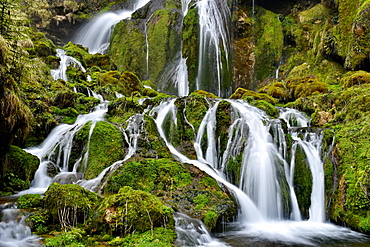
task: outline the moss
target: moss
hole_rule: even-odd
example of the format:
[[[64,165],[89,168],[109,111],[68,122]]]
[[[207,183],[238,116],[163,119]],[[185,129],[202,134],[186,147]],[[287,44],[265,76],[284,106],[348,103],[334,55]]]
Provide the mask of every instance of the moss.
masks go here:
[[[370,27],[370,22],[368,17],[370,14],[370,1],[365,1],[360,7],[354,20],[351,30],[352,35],[349,44],[350,47],[348,56],[346,58],[345,67],[352,70],[366,68],[370,61],[369,62],[370,49],[367,44],[369,43],[370,39],[370,32],[368,31]],[[352,12],[356,14],[356,11]]]
[[[299,203],[301,213],[304,218],[309,218],[309,210],[311,203],[312,181],[312,177],[310,169],[307,162],[306,156],[304,152],[301,147],[297,147],[295,158],[294,181],[294,189],[296,193],[297,200]]]
[[[119,190],[118,194],[112,195],[104,199],[98,209],[104,224],[111,230],[114,235],[125,235],[136,232],[140,233],[153,229],[156,227],[167,227],[173,230],[174,226],[174,220],[172,215],[173,211],[167,207],[156,197],[146,192],[138,190],[134,190],[131,188],[126,186]]]
[[[285,83],[281,82],[272,82],[272,83],[267,85],[263,87],[258,90],[259,93],[264,93],[276,99],[280,102],[287,102],[287,101],[289,98],[289,91]]]
[[[148,231],[141,233],[137,233],[131,234],[123,238],[116,238],[107,243],[111,245],[116,246],[116,245],[123,246],[127,246],[150,247],[169,247],[173,246],[173,243],[176,239],[176,234],[174,230],[161,227],[155,227],[152,231]]]
[[[268,115],[273,118],[277,118],[279,115],[279,111],[275,106],[268,102],[264,100],[258,100],[251,103],[251,104],[256,107],[262,110]]]
[[[44,204],[45,209],[47,209],[52,218],[54,222],[58,222],[62,229],[77,225],[77,223],[84,223],[89,215],[92,211],[96,204],[100,202],[101,198],[97,194],[84,189],[78,185],[71,184],[61,185],[53,182],[45,193]]]
[[[194,8],[190,8],[188,12],[183,21],[182,42],[183,44],[182,57],[187,58],[186,62],[188,70],[188,74],[189,86],[190,91],[194,91],[196,88],[196,80],[198,68],[199,38],[199,19],[197,10],[194,6]]]
[[[218,223],[223,218],[228,221],[235,215],[235,206],[229,195],[222,191],[215,180],[206,175],[195,167],[177,162],[169,159],[142,159],[138,158],[128,162],[113,174],[108,183],[106,188],[106,192],[115,192],[120,188],[124,186],[130,186],[135,189],[143,190],[157,196],[167,205],[178,211],[183,212],[197,218],[204,219],[206,211],[214,211]],[[216,225],[212,224],[207,226],[212,228]]]
[[[255,69],[255,77],[258,81],[263,80],[268,77],[273,75],[281,58],[282,54],[284,40],[283,33],[282,24],[276,14],[270,11],[264,9],[258,6],[257,11],[255,16],[256,20],[254,24],[255,28],[256,45],[255,54],[256,62],[254,67]]]
[[[298,99],[298,98],[310,96],[315,94],[326,93],[328,90],[328,86],[326,83],[322,82],[315,76],[307,76],[309,77],[305,77],[297,79],[290,79],[287,83],[287,88],[289,88],[291,97],[293,97],[293,99]]]
[[[153,14],[146,24],[148,29],[147,31],[147,35],[149,47],[149,57],[148,61],[149,71],[149,78],[154,81],[158,81],[166,66],[166,65],[175,55],[177,53],[180,42],[180,38],[174,30],[178,20],[179,14],[171,9],[159,9]]]
[[[2,190],[11,192],[23,190],[30,188],[30,183],[33,179],[34,174],[39,166],[39,159],[35,156],[28,153],[22,149],[16,146],[10,146],[9,150],[5,156],[5,160],[2,165],[3,171],[5,175],[0,183]]]
[[[91,136],[89,154],[89,158],[87,167],[80,167],[81,171],[85,170],[85,179],[91,179],[96,177],[107,167],[111,165],[115,162],[124,158],[124,154],[123,139],[120,131],[113,125],[105,121],[101,121],[97,122],[93,132]],[[85,125],[76,135],[76,140],[82,142],[85,146],[87,145],[88,135],[90,129],[90,125]],[[110,153],[110,155],[106,155],[106,151]]]
[[[125,71],[121,76],[119,79],[119,81],[123,88],[122,91],[123,94],[127,96],[131,96],[135,93],[137,92],[137,93],[141,94],[142,90],[143,90],[143,86],[141,82],[137,76],[131,72]]]
[[[145,66],[146,62],[146,41],[145,36],[139,29],[135,27],[135,23],[131,21],[121,21],[115,26],[114,31],[112,35],[111,40],[109,55],[111,59],[111,63],[115,65],[120,72],[129,71],[133,72],[135,74],[140,78],[146,78],[147,70]]]
[[[242,88],[238,88],[230,97],[230,99],[243,99],[247,101],[256,100],[264,100],[271,104],[276,104],[276,100],[269,95],[264,93],[257,93],[253,91],[244,89]]]
[[[42,205],[42,198],[40,194],[28,194],[20,196],[17,200],[18,206],[18,208],[23,209],[30,208],[41,207]]]
[[[357,71],[355,72],[350,72],[345,75],[341,80],[341,83],[344,88],[348,88],[356,85],[365,84],[369,84],[370,82],[370,73],[363,71]]]

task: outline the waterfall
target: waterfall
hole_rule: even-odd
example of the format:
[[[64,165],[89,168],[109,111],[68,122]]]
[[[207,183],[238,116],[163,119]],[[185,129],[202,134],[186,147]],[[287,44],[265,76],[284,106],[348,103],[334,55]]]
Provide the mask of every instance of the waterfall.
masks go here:
[[[230,38],[230,33],[228,28],[231,17],[231,13],[226,0],[198,0],[197,4],[199,17],[200,35],[198,71],[196,82],[196,88],[212,92],[222,97],[228,95],[223,91],[229,89],[222,86],[224,81],[223,76],[226,71],[230,69],[229,66]]]
[[[127,153],[123,160],[118,161],[113,164],[102,171],[96,178],[89,180],[81,180],[76,183],[88,190],[100,193],[107,183],[110,177],[123,163],[134,155],[136,151],[139,136],[144,132],[144,118],[142,114],[136,114],[132,116],[127,120],[127,126],[123,133],[125,138],[125,141],[129,144],[129,148]]]
[[[78,68],[85,73],[86,71],[85,69],[80,62],[76,59],[70,56],[66,55],[66,51],[65,51],[61,49],[56,49],[57,52],[56,56],[60,58],[60,64],[58,68],[58,69],[51,70],[51,73],[55,81],[56,80],[61,79],[67,81],[68,81],[68,79],[66,73],[68,67],[71,66]]]
[[[73,43],[80,44],[85,47],[88,47],[90,54],[102,53],[102,54],[106,53],[109,47],[110,39],[114,26],[120,21],[125,19],[129,19],[134,12],[147,4],[151,0],[138,0],[133,4],[132,9],[128,10],[123,10],[117,13],[109,12],[103,13],[97,16],[78,31],[72,39]]]
[[[26,216],[21,214],[19,210],[15,208],[9,207],[5,204],[6,205],[1,205],[0,211],[2,215],[0,226],[0,246],[5,247],[39,247],[43,246],[40,243],[41,238],[37,236],[32,234],[30,227],[25,224]]]
[[[164,101],[157,107],[153,108],[151,114],[155,119],[158,131],[169,149],[178,160],[184,163],[192,164],[202,170],[228,188],[235,196],[239,205],[239,211],[238,220],[230,225],[231,229],[223,233],[225,239],[239,239],[247,242],[252,240],[258,242],[284,243],[296,245],[315,245],[322,242],[329,243],[333,241],[360,241],[365,237],[358,233],[325,222],[325,211],[323,165],[320,154],[322,135],[314,134],[309,126],[310,120],[301,113],[292,109],[281,109],[280,120],[272,120],[262,111],[243,101],[226,100],[230,103],[232,120],[229,130],[229,138],[225,150],[219,150],[218,139],[216,129],[217,120],[216,115],[220,100],[210,101],[210,106],[201,123],[194,141],[194,147],[197,156],[197,160],[190,159],[176,149],[169,140],[170,133],[166,132],[163,126],[168,126],[169,122],[176,127],[177,123],[177,111],[175,105],[175,99]],[[293,181],[294,173],[294,163],[287,162],[287,144],[281,145],[277,141],[286,142],[283,133],[281,121],[286,121],[294,141],[293,150],[298,144],[304,149],[313,179],[311,199],[310,216],[308,220],[302,220],[297,199],[295,194]],[[238,188],[227,180],[226,168],[228,159],[242,153],[241,181]],[[298,130],[304,131],[304,135],[300,134],[293,134]],[[193,236],[192,228],[188,234],[189,239]],[[290,207],[288,211],[283,207],[288,203]],[[179,234],[185,234],[181,228]],[[288,193],[288,198],[282,195]],[[198,236],[199,242],[202,237]],[[207,142],[202,144],[202,140]],[[294,156],[294,151],[290,154]]]
[[[95,97],[101,100],[101,102],[91,113],[80,115],[77,118],[74,124],[61,124],[54,128],[45,140],[37,147],[31,147],[24,150],[36,156],[40,159],[40,165],[35,174],[34,180],[32,181],[30,189],[19,193],[20,194],[42,193],[46,191],[48,187],[52,182],[52,178],[48,174],[48,167],[51,166],[55,168],[60,172],[57,177],[67,176],[71,173],[68,170],[68,166],[74,137],[77,132],[90,122],[92,122],[89,133],[89,140],[96,122],[104,120],[104,116],[108,109],[108,102],[103,100],[100,95],[93,93]],[[75,164],[72,174],[76,176],[77,165]],[[79,158],[77,162],[78,162],[83,158]]]
[[[205,247],[226,247],[231,245],[219,241],[211,236],[203,222],[197,219],[191,218],[189,216],[179,213],[174,214],[175,221],[175,225],[177,236],[176,245],[180,246]]]

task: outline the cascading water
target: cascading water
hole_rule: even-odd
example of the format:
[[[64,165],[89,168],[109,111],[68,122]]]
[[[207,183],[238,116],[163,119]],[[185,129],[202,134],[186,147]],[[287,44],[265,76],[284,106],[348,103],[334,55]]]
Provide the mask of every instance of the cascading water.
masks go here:
[[[110,39],[114,26],[121,20],[125,19],[129,19],[134,12],[147,4],[151,0],[137,0],[133,5],[131,9],[127,10],[123,10],[117,13],[109,12],[103,13],[97,16],[91,21],[86,25],[81,28],[72,39],[73,42],[89,48],[89,53],[93,54],[98,53],[105,54],[109,47]]]
[[[8,204],[9,205],[5,204],[0,206],[0,215],[2,215],[0,225],[0,247],[41,247],[40,240],[38,236],[32,234],[30,227],[26,225],[26,215],[21,215],[18,209],[12,207]]]
[[[76,183],[81,186],[91,191],[98,192],[103,188],[104,188],[107,183],[109,178],[123,163],[134,155],[136,151],[137,147],[138,138],[144,131],[143,127],[144,119],[142,114],[137,114],[130,117],[127,121],[128,124],[127,127],[123,133],[126,141],[129,145],[129,149],[124,159],[116,162],[102,171],[96,178],[89,180],[81,180]]]
[[[191,218],[189,216],[179,213],[174,213],[175,221],[175,225],[177,237],[176,245],[180,246],[205,247],[226,247],[230,245],[219,241],[211,236],[203,222],[199,220]]]
[[[68,79],[66,73],[68,67],[71,66],[78,68],[85,73],[87,71],[86,70],[79,61],[74,58],[70,56],[66,55],[66,51],[65,51],[61,49],[57,49],[57,53],[56,56],[60,58],[60,64],[58,69],[51,70],[51,73],[55,81],[56,80],[61,79],[67,81],[68,81]]]
[[[227,91],[229,87],[224,86],[224,80],[223,75],[232,68],[229,67],[230,37],[230,33],[228,28],[231,17],[231,13],[226,0],[198,0],[197,4],[198,10],[200,31],[198,72],[196,82],[196,88],[208,91],[222,97],[231,94]]]
[[[76,133],[85,126],[88,122],[92,122],[90,129],[89,140],[96,122],[104,120],[104,116],[108,109],[108,101],[102,101],[91,113],[78,116],[74,124],[61,124],[57,126],[39,146],[26,149],[26,151],[36,156],[40,159],[40,165],[31,184],[31,188],[29,190],[23,191],[19,194],[41,193],[45,192],[53,180],[48,174],[47,170],[48,166],[52,166],[59,170],[59,173],[55,179],[63,177],[76,176],[77,166],[75,163],[72,173],[68,171],[69,160],[71,152],[73,140]],[[102,100],[101,95],[94,95]],[[77,161],[79,162],[85,154]]]
[[[228,101],[232,110],[232,123],[229,130],[229,139],[225,150],[218,150],[216,128],[216,114],[219,101],[212,103],[200,126],[194,143],[194,147],[198,156],[197,160],[191,160],[181,153],[172,145],[167,137],[172,134],[166,132],[163,126],[168,126],[168,120],[176,127],[177,115],[174,99],[169,102],[165,102],[151,111],[153,115],[157,114],[156,121],[159,134],[165,141],[173,156],[182,162],[192,164],[206,172],[220,183],[224,184],[236,197],[240,207],[240,212],[237,222],[230,224],[230,229],[222,234],[222,238],[232,243],[236,239],[242,242],[253,244],[260,241],[265,242],[282,243],[304,245],[316,245],[333,241],[360,241],[365,237],[358,233],[325,222],[325,211],[323,166],[320,153],[322,136],[310,132],[309,120],[297,111],[289,109],[282,109],[280,119],[287,122],[293,136],[294,144],[302,146],[312,173],[312,188],[310,214],[309,220],[302,221],[298,203],[295,195],[293,182],[294,170],[294,165],[284,160],[287,145],[279,145],[273,141],[283,138],[278,136],[273,136],[269,133],[282,134],[282,126],[280,121],[272,120],[262,111],[242,101]],[[237,154],[242,154],[241,180],[239,185],[240,189],[225,180],[228,176],[223,173],[226,169],[227,159]],[[307,133],[301,138],[293,133],[298,126]],[[206,147],[202,144],[202,140],[207,140]],[[284,208],[287,204],[291,205],[289,209]],[[283,194],[290,194],[284,198]],[[203,156],[204,150],[207,155]],[[206,134],[206,139],[202,138]]]

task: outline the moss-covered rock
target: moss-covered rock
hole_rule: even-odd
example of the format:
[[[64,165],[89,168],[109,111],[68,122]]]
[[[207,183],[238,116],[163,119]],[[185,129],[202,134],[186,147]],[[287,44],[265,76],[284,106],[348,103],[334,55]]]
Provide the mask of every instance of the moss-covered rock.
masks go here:
[[[9,192],[13,192],[28,189],[35,173],[39,165],[39,159],[35,156],[28,153],[22,149],[16,146],[10,146],[9,150],[5,156],[5,160],[3,164],[3,171],[5,175],[0,183],[0,187],[2,191]]]
[[[344,88],[348,88],[356,85],[365,84],[369,84],[370,82],[370,73],[363,71],[357,71],[355,72],[350,72],[343,76],[341,80],[341,83]]]
[[[115,26],[114,31],[111,38],[111,42],[109,54],[112,62],[117,68],[120,72],[130,71],[137,75],[139,78],[143,79],[147,77],[146,60],[146,39],[144,34],[135,25],[134,21],[121,21]]]
[[[89,150],[89,159],[86,167],[80,167],[78,171],[85,172],[85,179],[91,179],[96,177],[107,167],[111,165],[115,162],[123,159],[124,155],[124,150],[122,133],[113,125],[109,123],[104,121],[96,122],[96,125],[90,139]],[[74,151],[77,153],[78,158],[81,152],[81,148],[86,148],[88,144],[88,137],[91,125],[87,124],[76,134],[75,138],[77,142],[76,143]],[[105,155],[108,151],[110,155]],[[73,165],[73,160],[71,160],[71,165]]]
[[[169,159],[136,159],[127,163],[114,174],[110,179],[106,188],[107,192],[114,192],[123,186],[130,186],[133,188],[149,192],[159,197],[165,204],[170,206],[175,210],[203,220],[209,228],[213,229],[218,221],[225,220],[229,220],[235,215],[236,211],[234,202],[228,194],[222,191],[217,182],[198,169],[190,165],[183,164]]]
[[[45,193],[44,203],[44,207],[46,208],[53,219],[54,222],[58,222],[63,229],[76,226],[79,223],[85,223],[89,215],[93,213],[93,209],[101,200],[98,194],[91,192],[83,188],[78,185],[71,184],[61,185],[53,182]]]
[[[282,24],[280,20],[276,14],[272,12],[259,7],[256,12],[254,23],[255,33],[254,33],[256,42],[255,55],[256,62],[254,67],[255,69],[255,76],[256,80],[260,81],[274,75],[280,61],[282,54],[284,41]]]
[[[103,200],[98,209],[104,223],[111,230],[114,235],[122,235],[124,236],[136,232],[141,233],[148,230],[152,230],[156,227],[168,227],[173,230],[174,226],[174,221],[171,208],[166,206],[156,197],[146,192],[139,190],[135,190],[130,187],[126,186],[120,189],[117,194],[109,196]]]

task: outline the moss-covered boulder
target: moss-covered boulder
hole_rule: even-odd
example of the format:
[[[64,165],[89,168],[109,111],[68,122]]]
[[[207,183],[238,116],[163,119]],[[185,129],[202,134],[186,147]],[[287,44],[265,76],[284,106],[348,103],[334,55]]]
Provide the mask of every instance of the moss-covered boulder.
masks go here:
[[[153,229],[156,227],[168,227],[173,230],[174,224],[174,220],[172,214],[172,209],[166,206],[156,197],[144,191],[139,190],[135,190],[128,186],[124,186],[119,190],[117,194],[105,198],[98,208],[99,214],[101,215],[103,222],[114,235],[125,235],[136,232],[140,233]]]
[[[182,164],[179,162],[168,159],[140,159],[140,158],[128,162],[113,174],[108,183],[106,189],[107,192],[115,192],[120,188],[124,186],[131,186],[132,188],[152,193],[161,199],[161,201],[175,210],[203,220],[210,229],[216,227],[216,224],[224,220],[231,220],[236,213],[236,206],[231,196],[222,190],[216,181],[192,165]]]
[[[118,129],[117,127],[109,123],[104,121],[96,122],[96,125],[90,138],[90,142],[88,145],[88,138],[91,126],[91,124],[86,125],[76,134],[75,138],[76,142],[74,145],[74,151],[71,155],[71,165],[73,165],[73,157],[79,157],[82,151],[81,149],[85,149],[89,148],[89,158],[86,167],[79,167],[79,171],[85,173],[85,179],[91,179],[96,177],[107,167],[111,165],[115,162],[120,160],[124,158],[124,150],[122,133]]]
[[[22,149],[16,146],[10,146],[9,150],[5,156],[5,160],[3,164],[3,171],[5,175],[2,179],[0,183],[0,190],[5,192],[9,192],[13,193],[17,191],[28,189],[36,171],[40,163],[39,159],[35,156],[26,152]]]
[[[370,84],[361,84],[342,89],[340,88],[332,93],[328,94],[320,94],[296,100],[291,106],[304,111],[314,116],[319,112],[326,112],[332,114],[332,119],[326,122],[323,126],[332,128],[335,132],[335,147],[332,159],[332,164],[326,162],[325,167],[325,177],[330,180],[325,182],[327,187],[326,193],[329,219],[339,223],[345,223],[352,227],[361,231],[368,232],[369,212],[370,200],[368,186],[369,171],[368,166],[369,163],[368,150],[370,146],[369,135],[366,134],[369,129],[369,125],[370,115],[369,110],[370,99],[369,95],[370,89]],[[313,118],[313,124],[318,126],[317,118]]]
[[[363,71],[357,71],[353,72],[349,72],[344,76],[342,77],[341,82],[341,83],[344,88],[348,88],[356,85],[365,84],[369,84],[370,82],[370,73]]]
[[[77,226],[78,223],[84,223],[87,219],[93,212],[94,207],[101,201],[101,198],[95,193],[89,191],[83,188],[78,185],[70,184],[64,185],[53,183],[49,187],[45,194],[44,203],[44,207],[47,209],[53,220],[53,222],[58,222],[62,229]]]
[[[255,76],[256,80],[260,81],[266,79],[267,77],[274,76],[275,72],[279,65],[282,54],[284,41],[282,24],[280,20],[276,14],[270,11],[264,9],[259,6],[256,10],[255,19],[253,23],[255,32],[254,31],[256,45],[255,50],[255,58],[256,60],[254,68],[255,68]]]
[[[111,42],[109,54],[112,62],[117,68],[120,72],[130,71],[136,74],[139,78],[144,79],[146,76],[147,70],[145,65],[146,63],[146,41],[145,36],[135,24],[133,21],[121,21],[115,26],[114,31],[111,38]]]

